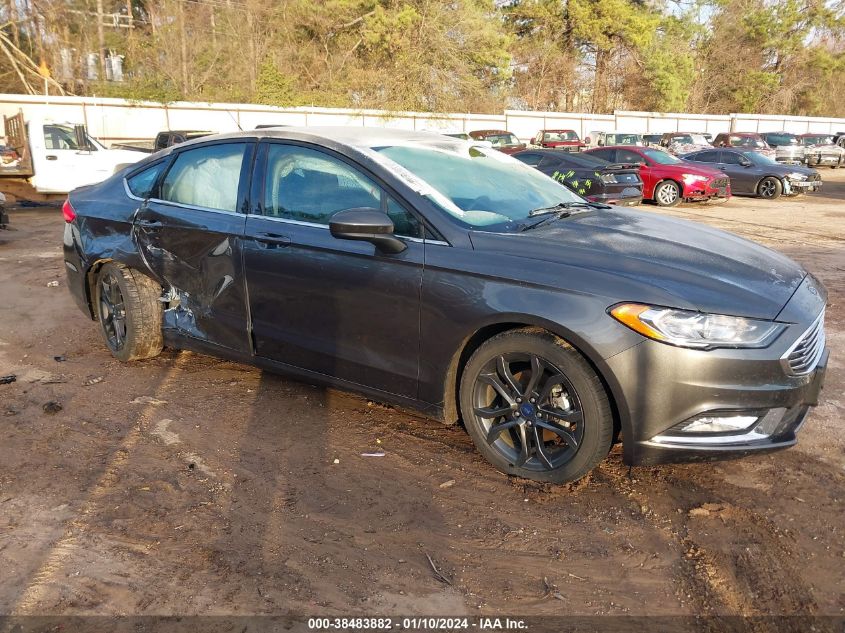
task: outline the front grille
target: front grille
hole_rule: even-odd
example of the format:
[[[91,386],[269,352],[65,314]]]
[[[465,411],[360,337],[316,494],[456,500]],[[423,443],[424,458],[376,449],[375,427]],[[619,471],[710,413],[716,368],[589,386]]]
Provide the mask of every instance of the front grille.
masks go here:
[[[806,375],[813,371],[822,355],[825,347],[824,314],[824,309],[819,317],[793,346],[785,357],[790,373],[794,375]]]
[[[724,188],[728,186],[729,178],[717,178],[712,181],[711,186],[715,188]]]

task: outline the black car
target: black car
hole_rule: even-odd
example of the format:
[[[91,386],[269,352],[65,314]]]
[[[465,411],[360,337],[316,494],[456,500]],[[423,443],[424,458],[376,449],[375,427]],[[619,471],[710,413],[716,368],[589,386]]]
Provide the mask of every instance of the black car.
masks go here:
[[[639,166],[631,164],[612,164],[600,158],[586,154],[550,149],[539,149],[520,152],[513,155],[518,160],[537,169],[543,173],[562,183],[574,192],[590,201],[629,206],[634,206],[642,203],[643,193],[643,184],[639,174]]]
[[[775,199],[782,195],[793,195],[805,192],[819,190],[823,184],[818,171],[807,167],[781,164],[770,158],[754,151],[744,151],[737,149],[722,148],[695,152],[683,156],[684,160],[693,162],[706,163],[727,174],[730,178],[732,194],[751,195],[769,199]]]
[[[233,359],[314,382],[359,391],[375,399],[411,407],[451,424],[461,420],[481,453],[503,472],[543,481],[567,481],[580,478],[603,459],[619,437],[627,464],[708,458],[790,446],[821,389],[827,361],[824,333],[825,290],[813,276],[788,257],[720,230],[661,215],[586,202],[559,183],[495,149],[430,133],[363,128],[277,128],[204,138],[165,149],[97,184],[73,190],[64,206],[64,256],[70,291],[84,313],[97,322],[110,352],[122,361],[155,357],[165,345]],[[296,411],[279,411],[279,424],[287,423]]]

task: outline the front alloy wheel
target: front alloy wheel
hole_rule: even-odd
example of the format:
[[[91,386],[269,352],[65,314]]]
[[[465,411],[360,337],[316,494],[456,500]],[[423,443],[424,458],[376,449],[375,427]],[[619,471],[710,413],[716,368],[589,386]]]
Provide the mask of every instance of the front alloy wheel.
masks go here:
[[[670,181],[664,181],[657,186],[654,192],[654,201],[660,206],[669,207],[677,205],[680,201],[680,189],[677,183]]]
[[[774,177],[767,177],[762,179],[758,186],[758,194],[761,198],[768,199],[776,199],[782,194],[783,186],[779,179]]]
[[[515,330],[495,337],[480,347],[466,365],[461,383],[461,405],[464,422],[480,452],[502,471],[535,480],[557,482],[572,481],[581,477],[605,457],[609,449],[613,426],[606,395],[598,378],[580,354],[570,346],[545,331]]]

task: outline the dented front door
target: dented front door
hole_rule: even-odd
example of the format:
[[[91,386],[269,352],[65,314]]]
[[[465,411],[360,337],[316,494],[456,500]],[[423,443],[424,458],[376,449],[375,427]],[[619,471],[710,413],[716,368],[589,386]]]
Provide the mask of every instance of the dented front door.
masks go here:
[[[252,144],[229,143],[224,146],[203,146],[179,154],[153,196],[140,207],[134,219],[133,233],[140,252],[151,272],[162,283],[169,306],[165,313],[164,327],[176,330],[179,334],[238,351],[249,352],[248,318],[241,265],[241,248],[246,216],[240,212],[244,193],[240,180],[251,160]]]

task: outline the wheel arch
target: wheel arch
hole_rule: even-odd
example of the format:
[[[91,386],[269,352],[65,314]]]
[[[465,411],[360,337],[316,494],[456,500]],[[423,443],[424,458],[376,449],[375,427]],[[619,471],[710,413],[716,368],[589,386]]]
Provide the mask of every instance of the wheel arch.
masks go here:
[[[115,260],[109,257],[106,257],[95,260],[87,269],[85,275],[85,282],[84,286],[86,303],[88,308],[89,315],[92,320],[98,320],[96,312],[94,308],[93,295],[93,290],[97,274],[104,265]]]
[[[614,444],[622,430],[622,422],[619,408],[617,404],[616,381],[607,379],[600,367],[603,365],[601,358],[585,339],[557,323],[531,315],[513,315],[501,314],[497,320],[481,324],[463,339],[460,345],[451,358],[444,381],[443,418],[445,423],[451,425],[458,424],[460,420],[459,399],[459,391],[462,374],[467,362],[472,355],[484,342],[497,335],[508,331],[522,329],[533,329],[547,332],[564,340],[582,355],[602,382],[611,408],[614,427]]]

